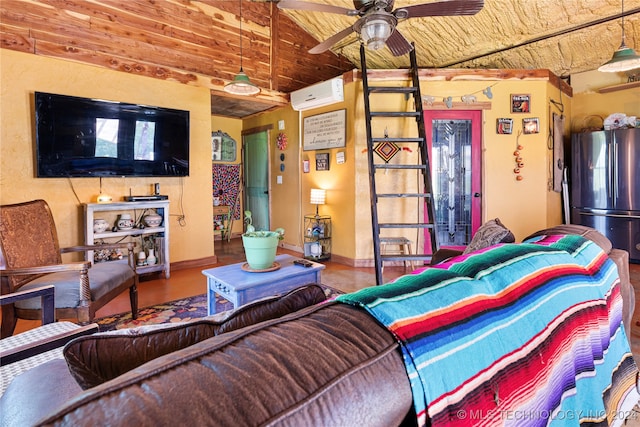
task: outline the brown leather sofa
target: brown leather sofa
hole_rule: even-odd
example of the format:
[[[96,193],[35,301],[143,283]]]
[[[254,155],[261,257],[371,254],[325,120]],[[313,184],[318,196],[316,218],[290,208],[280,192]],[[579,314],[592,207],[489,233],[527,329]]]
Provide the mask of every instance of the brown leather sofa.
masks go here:
[[[140,340],[145,343],[135,354],[145,354],[144,350],[161,346],[166,353],[124,373],[103,367],[95,381],[107,380],[82,391],[63,360],[48,362],[16,378],[2,398],[0,409],[4,421],[14,425],[173,425],[177,424],[230,426],[277,425],[385,426],[414,424],[411,390],[398,344],[392,335],[363,310],[334,302],[320,302],[298,310],[298,305],[308,305],[310,299],[289,309],[289,314],[206,338],[202,333],[182,333],[191,337],[180,344],[166,346],[166,338],[152,339],[143,335]],[[628,256],[611,248],[606,238],[593,230],[573,229],[568,231],[582,234],[605,248],[618,266],[622,280],[626,328],[634,302],[628,278]],[[116,365],[117,357],[131,352],[130,345],[105,345],[114,360],[101,364],[97,343],[85,336],[86,346],[70,343],[85,364]],[[78,370],[78,363],[72,364],[72,370]],[[557,229],[540,233],[554,233]]]

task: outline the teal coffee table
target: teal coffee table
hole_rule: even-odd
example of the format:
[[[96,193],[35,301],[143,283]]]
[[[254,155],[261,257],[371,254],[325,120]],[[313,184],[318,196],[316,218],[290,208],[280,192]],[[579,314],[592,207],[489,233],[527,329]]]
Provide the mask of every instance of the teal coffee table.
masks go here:
[[[312,283],[321,283],[321,271],[326,267],[322,264],[312,262],[312,267],[306,267],[293,264],[293,261],[299,258],[288,255],[278,255],[275,260],[281,267],[277,270],[265,272],[250,272],[243,269],[244,262],[203,270],[202,272],[207,278],[207,298],[209,315],[216,313],[215,294],[219,295],[231,302],[235,308],[261,298],[281,294],[300,286]]]

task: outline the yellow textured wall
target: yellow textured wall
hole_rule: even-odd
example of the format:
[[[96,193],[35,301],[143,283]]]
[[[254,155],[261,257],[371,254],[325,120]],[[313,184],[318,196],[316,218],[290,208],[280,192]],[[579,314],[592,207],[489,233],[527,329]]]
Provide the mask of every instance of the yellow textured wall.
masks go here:
[[[283,246],[301,250],[303,242],[303,216],[316,210],[308,201],[311,188],[327,189],[327,204],[320,207],[320,213],[332,216],[333,232],[332,251],[336,258],[357,262],[372,258],[368,171],[366,151],[366,131],[361,82],[345,84],[345,102],[300,113],[288,107],[242,120],[211,116],[209,90],[201,88],[140,77],[59,60],[0,49],[0,105],[1,203],[10,203],[42,197],[52,205],[63,247],[83,241],[81,203],[93,201],[99,190],[98,179],[34,179],[33,91],[43,91],[171,107],[191,110],[191,176],[187,178],[119,178],[103,179],[103,191],[119,198],[129,193],[148,194],[153,182],[160,182],[163,194],[169,194],[171,201],[171,261],[197,260],[213,255],[213,233],[211,225],[211,131],[221,129],[238,141],[238,163],[243,131],[270,126],[272,228],[284,227],[287,231]],[[549,102],[558,99],[560,91],[544,80],[456,81],[423,81],[422,92],[436,97],[453,96],[456,101],[464,94],[476,94],[478,101],[491,102],[491,108],[483,111],[483,215],[483,221],[499,216],[519,239],[538,229],[562,222],[560,195],[549,190],[552,153],[547,144],[550,114],[558,109]],[[575,126],[585,115],[619,112],[640,116],[640,90],[636,89],[602,95],[588,88],[571,98],[564,97],[567,128]],[[346,147],[327,150],[304,151],[301,146],[302,121],[305,117],[339,109],[347,109]],[[509,98],[512,93],[528,93],[532,97],[531,114],[514,114],[510,112]],[[518,142],[525,147],[522,151],[524,181],[515,181],[513,152]],[[519,135],[524,117],[539,117],[540,135]],[[495,130],[498,117],[514,118],[514,134],[497,135]],[[279,120],[284,120],[288,146],[283,152],[275,146]],[[315,153],[330,153],[330,171],[315,171]],[[391,131],[406,136],[415,127],[406,122]],[[402,107],[402,99],[386,100],[383,107]],[[337,165],[335,154],[345,151],[345,164]],[[410,187],[414,183],[397,180],[387,185]],[[493,97],[490,101],[481,92],[488,86],[492,86]],[[310,160],[311,172],[302,173],[302,161]],[[183,208],[186,221],[182,227],[176,219]],[[233,232],[240,233],[243,225],[239,221],[234,224]],[[277,176],[282,176],[282,184],[277,184]],[[372,109],[381,107],[373,101]],[[398,156],[412,156],[407,151]],[[281,162],[286,169],[280,172]]]
[[[270,112],[263,113],[244,120],[243,127],[244,131],[271,125],[270,140],[271,164],[271,209],[272,229],[279,227],[285,228],[285,237],[282,244],[286,247],[302,251],[304,240],[304,215],[315,213],[315,205],[310,204],[310,192],[313,187],[327,190],[326,204],[319,207],[320,214],[332,216],[332,254],[338,257],[354,258],[355,236],[353,225],[354,219],[353,187],[354,181],[353,130],[352,132],[353,109],[346,107],[354,102],[352,93],[346,88],[345,93],[345,102],[304,112],[298,112],[289,107]],[[346,147],[327,150],[304,151],[302,145],[302,124],[305,117],[346,108],[347,123],[346,134]],[[315,171],[315,153],[330,153],[330,171]],[[279,132],[284,132],[288,139],[287,147],[283,152],[276,147],[276,138]],[[340,165],[336,164],[336,153],[340,151],[345,151],[345,163]],[[304,160],[310,160],[310,173],[303,173],[302,166]],[[277,130],[280,119],[284,121],[285,130]],[[277,184],[277,176],[282,176],[282,184]],[[280,160],[280,154],[285,154],[285,161]],[[284,164],[285,170],[280,172],[280,164]]]
[[[345,102],[300,113],[287,108],[258,115],[243,122],[243,129],[272,125],[272,204],[273,227],[282,226],[288,230],[283,244],[300,250],[303,240],[303,217],[316,209],[309,202],[310,188],[323,188],[327,190],[327,204],[320,207],[320,214],[331,215],[333,228],[333,254],[361,265],[372,258],[371,212],[362,83],[357,81],[345,85]],[[498,217],[521,239],[535,230],[562,223],[560,194],[549,190],[552,154],[547,145],[549,118],[553,110],[547,100],[558,98],[558,90],[545,80],[515,81],[455,81],[423,82],[422,93],[434,95],[438,98],[453,96],[459,100],[462,95],[474,93],[480,101],[491,101],[491,108],[483,112],[482,141],[483,174],[482,178],[483,206],[482,221]],[[301,145],[302,120],[306,117],[343,108],[347,110],[346,148],[312,151],[303,151]],[[289,145],[286,151],[285,172],[279,173],[279,152],[275,147],[278,120],[285,120]],[[371,97],[372,110],[407,109],[406,100],[401,96],[394,97],[386,95],[382,98]],[[531,112],[527,114],[510,113],[510,94],[525,93],[532,95]],[[398,179],[394,174],[391,179],[379,181],[378,191],[411,191],[415,184],[412,180]],[[513,153],[519,143],[525,147],[522,152],[525,164],[522,181],[515,181]],[[390,136],[408,136],[415,132],[415,126],[409,119],[399,124],[396,120],[389,128]],[[538,117],[540,121],[540,134],[518,135],[522,130],[522,119],[526,117]],[[496,120],[500,117],[514,118],[514,130],[512,135],[496,135]],[[315,153],[330,152],[330,171],[315,171]],[[335,158],[338,151],[345,151],[346,163],[337,166]],[[493,99],[489,100],[482,95],[482,90],[492,84]],[[401,208],[407,216],[415,216],[415,207],[407,205]],[[302,173],[302,162],[305,158],[310,161],[311,172]],[[403,151],[396,156],[403,156],[402,163],[418,153]],[[283,174],[283,185],[277,185],[275,177]],[[377,122],[378,131],[383,131],[386,124]],[[405,83],[385,81],[385,86]],[[570,100],[565,94],[563,99],[569,108]],[[288,231],[297,226],[296,235]],[[379,212],[382,217],[388,213],[384,209]]]
[[[491,108],[483,110],[482,143],[482,185],[483,203],[482,222],[498,217],[512,230],[518,240],[537,230],[562,223],[560,194],[549,190],[551,151],[546,147],[550,115],[554,111],[548,102],[549,98],[558,99],[558,90],[545,80],[532,80],[468,81],[457,80],[453,81],[423,81],[421,88],[422,95],[432,95],[438,101],[450,95],[458,103],[463,95],[474,94],[479,102],[491,102]],[[355,109],[358,119],[354,121],[355,143],[357,160],[356,173],[356,259],[370,259],[372,254],[367,156],[359,154],[366,148],[366,134],[363,101],[359,100]],[[510,94],[531,94],[531,113],[510,113]],[[376,112],[402,107],[402,100],[383,99],[371,97],[371,108]],[[522,130],[522,118],[540,118],[540,134],[518,135]],[[514,152],[518,144],[523,145],[522,155],[525,166],[522,170],[523,181],[516,181],[514,171]],[[514,125],[512,135],[500,135],[496,133],[496,118],[512,118]],[[414,130],[415,126],[405,122],[400,127],[390,128],[390,136],[405,136]],[[488,86],[492,86],[493,98],[488,100],[481,92]],[[395,182],[387,185],[393,186],[406,185],[409,189],[413,183]],[[385,81],[384,86],[402,83]],[[398,156],[412,156],[408,153],[400,152]],[[569,105],[570,99],[564,94],[564,99]],[[415,210],[405,214],[415,216]],[[362,86],[359,82],[350,86]]]
[[[53,210],[61,246],[77,245],[84,241],[81,203],[93,202],[100,189],[98,178],[48,179],[34,178],[34,133],[33,92],[39,91],[161,106],[190,111],[190,176],[183,178],[103,178],[103,191],[118,200],[129,194],[150,194],[153,182],[160,182],[161,193],[169,196],[171,237],[170,252],[172,262],[205,258],[213,255],[213,240],[211,202],[211,150],[210,137],[211,129],[210,96],[208,89],[136,76],[125,73],[39,56],[0,49],[0,163],[0,203],[5,204],[40,198],[47,200]],[[176,218],[185,215],[181,225]]]
[[[483,143],[483,171],[482,184],[484,221],[497,217],[512,230],[518,241],[535,231],[561,223],[560,217],[550,223],[548,215],[549,210],[557,212],[561,205],[559,199],[554,200],[549,197],[549,170],[547,142],[550,106],[547,101],[547,92],[552,87],[545,81],[500,81],[492,87],[493,96],[491,110],[484,110]],[[531,113],[511,113],[510,94],[531,94]],[[513,118],[513,133],[509,135],[500,135],[496,133],[496,122],[498,118]],[[539,118],[540,134],[523,134],[522,118]],[[522,181],[516,181],[514,154],[519,144],[524,148],[520,152],[525,166],[521,169]]]
[[[572,85],[574,89],[573,107],[571,117],[571,128],[573,132],[579,132],[586,128],[598,125],[601,126],[604,119],[612,113],[623,113],[629,116],[635,116],[640,118],[640,87],[633,88],[605,93],[599,93],[598,89],[626,83],[627,79],[625,73],[604,73],[596,71],[577,74],[572,76]]]

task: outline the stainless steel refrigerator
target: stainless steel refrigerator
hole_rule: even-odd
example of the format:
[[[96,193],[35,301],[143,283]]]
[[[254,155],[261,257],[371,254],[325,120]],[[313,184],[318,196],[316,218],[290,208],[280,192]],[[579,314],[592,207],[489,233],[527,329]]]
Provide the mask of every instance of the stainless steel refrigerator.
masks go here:
[[[596,229],[608,237],[616,248],[627,250],[632,261],[640,264],[640,250],[636,247],[640,242],[640,129],[635,128],[581,133],[572,135],[571,180],[571,223],[585,225]]]

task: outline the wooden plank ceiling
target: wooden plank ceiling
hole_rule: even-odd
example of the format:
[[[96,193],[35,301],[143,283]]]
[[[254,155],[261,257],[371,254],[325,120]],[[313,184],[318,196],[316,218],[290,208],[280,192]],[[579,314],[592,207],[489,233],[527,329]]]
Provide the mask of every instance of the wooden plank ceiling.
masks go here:
[[[9,49],[89,64],[138,75],[211,88],[213,114],[234,117],[243,117],[286,104],[290,92],[336,76],[355,67],[347,59],[330,52],[317,56],[307,52],[317,41],[298,27],[272,3],[242,0],[242,67],[253,83],[261,87],[261,93],[254,97],[231,96],[223,92],[224,84],[231,80],[240,69],[240,0],[177,1],[163,0],[124,0],[95,1],[49,0],[35,1],[1,0],[0,5],[0,47]]]
[[[305,11],[280,11],[272,0],[242,0],[242,67],[251,80],[263,90],[255,97],[234,97],[223,92],[223,86],[240,70],[240,0],[0,0],[0,44],[3,48],[79,62],[139,75],[207,87],[212,91],[212,114],[234,117],[244,117],[285,104],[291,91],[334,77],[359,66],[358,42],[354,34],[330,51],[320,55],[310,55],[307,51],[319,42],[354,23],[357,18],[333,14]],[[561,76],[594,69],[609,59],[621,43],[621,0],[485,0],[485,7],[477,15],[460,17],[414,18],[400,23],[397,27],[407,39],[416,43],[419,66],[424,68],[521,69],[548,69]],[[627,46],[640,49],[640,0],[625,0],[625,32]],[[395,69],[408,67],[408,57],[393,57],[386,48],[368,55],[370,69]],[[353,0],[308,0],[352,8]],[[428,2],[434,0],[396,0],[396,7]]]

